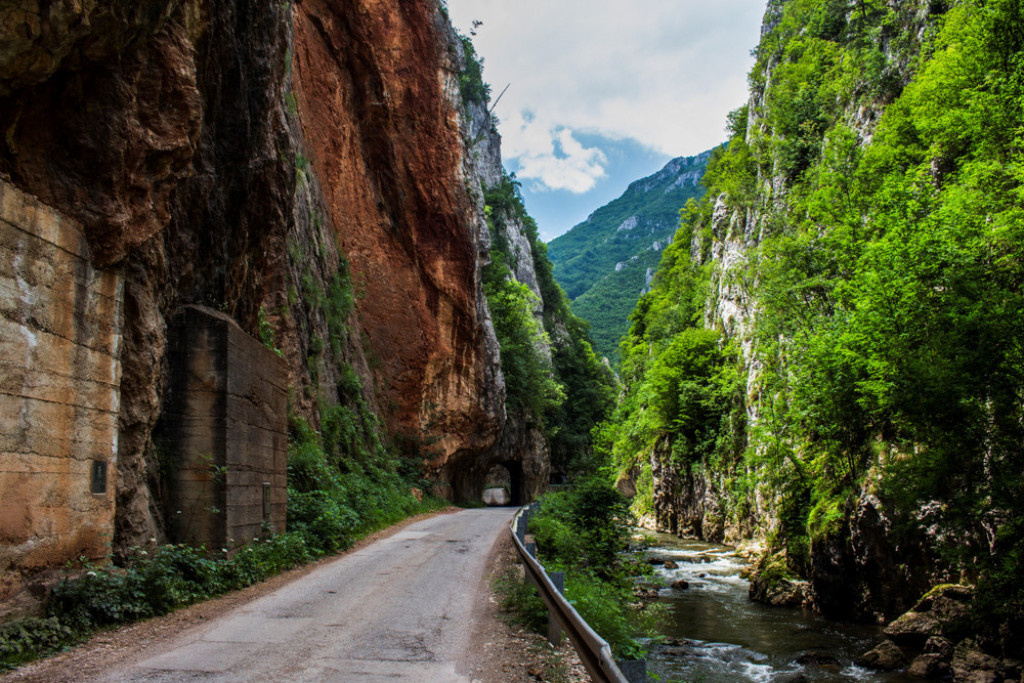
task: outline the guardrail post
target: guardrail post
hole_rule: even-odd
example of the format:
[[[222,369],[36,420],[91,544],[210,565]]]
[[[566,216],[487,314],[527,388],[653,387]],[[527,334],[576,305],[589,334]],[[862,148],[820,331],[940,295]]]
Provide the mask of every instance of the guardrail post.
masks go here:
[[[526,550],[532,557],[537,558],[537,544],[534,542],[525,542],[524,545]]]
[[[647,679],[646,668],[646,659],[640,659],[638,660],[620,660],[616,662],[623,675],[628,679],[629,683],[646,683]]]
[[[549,643],[556,648],[561,646],[562,638],[562,631],[552,612],[549,610],[548,637],[547,638]],[[564,595],[565,573],[557,571],[555,572],[548,572],[548,576],[559,593]]]

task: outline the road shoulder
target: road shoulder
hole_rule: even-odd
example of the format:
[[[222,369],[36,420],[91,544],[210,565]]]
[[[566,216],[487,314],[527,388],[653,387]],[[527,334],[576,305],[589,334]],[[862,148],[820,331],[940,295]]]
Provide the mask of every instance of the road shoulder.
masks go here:
[[[519,564],[509,533],[503,532],[495,542],[487,559],[488,572],[483,583],[475,593],[479,596],[474,618],[480,626],[475,630],[471,647],[478,661],[467,668],[474,680],[483,683],[505,683],[535,681],[547,683],[583,683],[591,680],[568,639],[564,639],[561,647],[557,649],[551,647],[544,636],[527,631],[509,622],[508,615],[501,610],[500,598],[494,587],[494,580]]]

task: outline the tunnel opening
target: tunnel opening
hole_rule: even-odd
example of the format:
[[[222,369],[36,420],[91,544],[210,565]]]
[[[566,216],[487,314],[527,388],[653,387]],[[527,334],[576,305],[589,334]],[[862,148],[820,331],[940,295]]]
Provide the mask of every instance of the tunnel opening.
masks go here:
[[[523,504],[523,473],[521,463],[513,461],[508,461],[491,466],[487,473],[482,494],[483,501],[489,506],[519,506]]]

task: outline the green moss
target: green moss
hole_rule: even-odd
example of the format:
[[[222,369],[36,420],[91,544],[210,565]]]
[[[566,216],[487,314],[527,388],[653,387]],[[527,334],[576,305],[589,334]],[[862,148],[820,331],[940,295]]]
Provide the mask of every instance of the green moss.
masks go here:
[[[811,509],[807,521],[807,530],[810,537],[816,539],[838,534],[845,525],[847,519],[846,510],[848,499],[847,495],[840,494],[838,495],[827,495],[820,498]]]

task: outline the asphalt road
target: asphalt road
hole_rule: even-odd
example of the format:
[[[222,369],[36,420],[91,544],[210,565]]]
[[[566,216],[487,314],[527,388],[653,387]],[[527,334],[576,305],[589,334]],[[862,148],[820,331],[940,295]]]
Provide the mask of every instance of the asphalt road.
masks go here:
[[[483,614],[482,600],[487,596],[486,559],[497,538],[509,524],[513,510],[489,507],[439,515],[411,525],[393,535],[322,566],[306,576],[213,621],[196,626],[131,662],[107,672],[100,681],[357,681],[361,683],[415,681],[419,683],[469,682],[474,661],[473,636]]]

